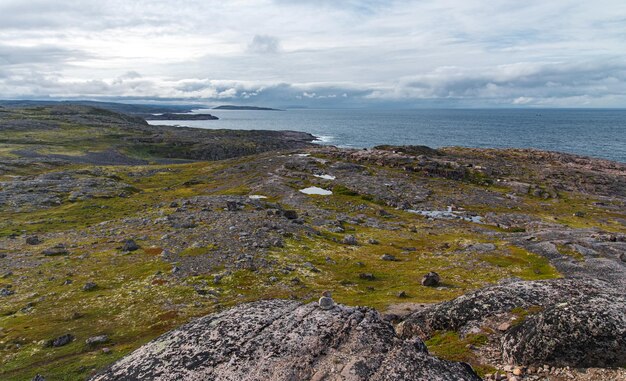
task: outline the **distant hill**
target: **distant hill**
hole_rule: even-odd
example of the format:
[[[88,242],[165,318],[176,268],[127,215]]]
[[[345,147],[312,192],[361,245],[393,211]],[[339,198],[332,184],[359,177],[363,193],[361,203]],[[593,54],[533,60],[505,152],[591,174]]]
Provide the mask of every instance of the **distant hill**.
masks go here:
[[[83,100],[71,101],[51,101],[29,100],[0,100],[0,106],[13,107],[35,107],[39,106],[70,105],[81,105],[101,108],[116,112],[134,115],[139,115],[143,116],[147,114],[180,113],[191,112],[192,109],[197,109],[199,105],[165,105],[143,104],[129,104],[110,102],[87,101]]]
[[[250,110],[261,111],[283,111],[283,110],[271,108],[264,107],[248,106],[225,105],[224,105],[219,106],[213,108],[215,109],[220,110],[247,110],[252,111]]]

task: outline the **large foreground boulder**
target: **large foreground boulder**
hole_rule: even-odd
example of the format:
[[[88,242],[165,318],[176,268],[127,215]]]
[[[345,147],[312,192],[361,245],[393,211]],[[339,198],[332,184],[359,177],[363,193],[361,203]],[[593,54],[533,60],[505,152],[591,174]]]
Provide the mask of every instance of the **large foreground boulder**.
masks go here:
[[[584,367],[617,367],[626,365],[626,298],[623,291],[606,282],[589,279],[556,279],[541,281],[518,281],[487,287],[446,302],[435,305],[410,315],[397,329],[402,338],[419,337],[424,340],[437,331],[456,331],[462,334],[480,331],[489,333],[494,330],[482,330],[498,319],[518,316],[514,324],[506,323],[499,330],[504,331],[500,340],[500,352],[505,363],[521,365],[542,365]]]
[[[526,319],[520,324],[507,331],[502,339],[502,352],[505,362],[528,365],[549,364],[555,366],[598,367],[626,366],[626,297],[611,295],[610,297],[600,296],[579,299],[550,306]]]
[[[616,290],[612,289],[610,284],[600,281],[588,279],[555,279],[539,281],[517,281],[486,287],[469,293],[447,302],[436,304],[412,314],[399,327],[400,336],[405,337],[417,336],[423,339],[428,339],[435,331],[461,331],[469,325],[474,325],[487,318],[516,309],[526,309],[530,307],[544,307],[568,301],[582,297],[619,294]]]
[[[404,340],[397,337],[392,326],[382,320],[376,311],[365,308],[351,308],[338,305],[328,310],[322,310],[316,302],[304,305],[294,301],[270,300],[241,305],[220,313],[206,316],[165,334],[135,351],[92,379],[93,381],[120,380],[293,380],[481,380],[467,364],[443,361],[429,355],[422,341],[415,339]]]

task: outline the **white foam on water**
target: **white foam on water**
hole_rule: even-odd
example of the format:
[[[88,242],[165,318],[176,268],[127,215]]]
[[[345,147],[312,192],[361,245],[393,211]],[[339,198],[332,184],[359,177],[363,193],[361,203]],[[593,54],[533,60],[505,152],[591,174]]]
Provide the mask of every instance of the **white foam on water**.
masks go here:
[[[332,142],[334,140],[334,136],[326,135],[327,136],[321,135],[316,137],[315,141],[326,143]]]
[[[302,193],[310,195],[324,195],[324,196],[328,195],[332,195],[332,191],[317,187],[310,187],[299,190]]]
[[[315,177],[328,180],[335,180],[336,178],[336,177],[331,175],[325,174],[321,175],[314,175],[314,177]]]

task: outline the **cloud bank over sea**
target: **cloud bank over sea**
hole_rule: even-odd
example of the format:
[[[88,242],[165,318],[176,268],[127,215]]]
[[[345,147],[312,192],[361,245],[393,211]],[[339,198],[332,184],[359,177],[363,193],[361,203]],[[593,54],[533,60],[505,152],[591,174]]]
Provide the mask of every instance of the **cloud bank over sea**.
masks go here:
[[[0,0],[0,14],[7,15],[0,24],[0,92],[3,98],[135,100],[178,102],[233,103],[276,106],[345,107],[626,107],[626,3],[619,1],[574,2],[570,1],[501,1],[488,6],[482,1],[467,0],[419,1],[292,1],[288,0],[184,1],[99,1],[85,0],[72,2]]]

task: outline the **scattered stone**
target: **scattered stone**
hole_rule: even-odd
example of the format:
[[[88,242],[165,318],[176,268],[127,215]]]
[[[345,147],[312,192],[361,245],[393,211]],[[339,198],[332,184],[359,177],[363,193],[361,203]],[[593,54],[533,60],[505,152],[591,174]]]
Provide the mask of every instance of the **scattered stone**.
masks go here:
[[[42,253],[45,256],[55,256],[68,255],[69,253],[64,244],[59,244],[44,250]]]
[[[374,280],[376,279],[374,275],[371,273],[360,273],[359,276],[360,279],[369,280]]]
[[[396,294],[396,296],[399,298],[407,298],[408,296],[408,295],[405,291],[401,291]]]
[[[343,238],[342,242],[343,244],[350,245],[356,245],[359,243],[354,235],[347,235]]]
[[[128,240],[126,240],[121,250],[124,252],[132,252],[140,249],[140,247],[134,240],[130,239]]]
[[[26,238],[25,242],[29,245],[37,245],[43,242],[38,236],[30,236]]]
[[[226,209],[229,211],[237,211],[241,208],[239,208],[239,203],[235,201],[229,200],[230,201],[226,201]]]
[[[283,216],[288,219],[290,220],[294,220],[298,219],[298,213],[294,210],[284,210],[283,212]]]
[[[511,328],[511,323],[507,322],[505,322],[498,325],[497,329],[502,332],[504,332]]]
[[[435,272],[430,272],[423,276],[421,283],[423,286],[434,287],[438,286],[440,283],[440,276]]]
[[[72,334],[66,334],[50,340],[46,342],[46,347],[59,347],[64,346],[72,342],[75,338]]]
[[[335,304],[332,298],[331,293],[330,291],[324,291],[321,298],[320,298],[318,303],[320,308],[323,310],[329,310],[333,308]]]
[[[319,273],[321,271],[315,267],[312,263],[308,262],[304,262],[303,265],[303,267],[307,268],[310,271],[315,273]]]
[[[99,336],[94,336],[87,339],[86,339],[85,343],[89,346],[93,346],[105,343],[109,341],[109,337],[106,335],[97,335]]]
[[[381,260],[386,261],[395,261],[397,260],[396,257],[390,254],[384,254],[381,256]]]
[[[98,287],[96,283],[91,281],[86,283],[85,284],[82,288],[83,291],[90,291],[94,290]]]
[[[375,239],[368,239],[367,243],[368,242],[370,244],[374,245],[378,245],[379,243],[379,241]]]
[[[113,351],[109,348],[107,347],[103,347],[105,348],[102,348],[102,353],[105,354],[109,354]]]
[[[4,287],[5,288],[0,288],[0,296],[6,297],[14,294],[15,292],[12,290],[8,288]]]
[[[38,374],[36,374],[32,379],[32,381],[46,381],[46,380],[42,375]]]

